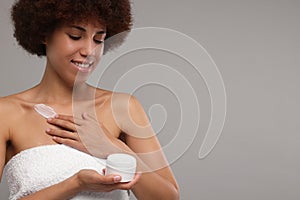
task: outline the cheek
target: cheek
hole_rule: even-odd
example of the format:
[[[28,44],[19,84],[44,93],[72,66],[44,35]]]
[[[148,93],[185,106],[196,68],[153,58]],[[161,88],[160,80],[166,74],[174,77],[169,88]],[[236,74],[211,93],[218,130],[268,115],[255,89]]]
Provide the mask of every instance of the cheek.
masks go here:
[[[95,45],[95,46],[93,50],[93,53],[96,55],[102,54],[102,53],[104,49],[104,44],[99,44]]]
[[[63,66],[68,65],[69,61],[70,62],[72,54],[70,49],[68,45],[65,45],[58,44],[50,46],[49,47],[47,53],[47,57],[49,61],[53,67],[59,69],[63,68]]]
[[[56,40],[52,42],[52,43],[49,47],[50,52],[51,50],[51,54],[56,54],[56,56],[65,56],[70,55],[74,52],[76,48],[74,44],[73,43],[68,41],[66,38],[62,37],[61,37]]]
[[[70,56],[74,54],[74,52],[76,52],[78,48],[74,43],[68,42],[61,42],[59,45],[59,49],[60,53],[64,56]]]
[[[99,62],[99,61],[103,55],[104,45],[101,45],[97,47],[94,52],[96,54],[94,54],[96,58],[97,62]]]

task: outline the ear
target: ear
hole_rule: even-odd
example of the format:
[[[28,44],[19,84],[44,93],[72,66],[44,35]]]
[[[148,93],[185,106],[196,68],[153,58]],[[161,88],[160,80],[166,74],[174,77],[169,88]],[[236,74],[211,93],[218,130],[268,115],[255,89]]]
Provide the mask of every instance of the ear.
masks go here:
[[[47,46],[49,40],[47,36],[46,35],[42,41],[42,45],[43,44]]]
[[[43,40],[42,43],[43,44],[47,46],[47,40]]]

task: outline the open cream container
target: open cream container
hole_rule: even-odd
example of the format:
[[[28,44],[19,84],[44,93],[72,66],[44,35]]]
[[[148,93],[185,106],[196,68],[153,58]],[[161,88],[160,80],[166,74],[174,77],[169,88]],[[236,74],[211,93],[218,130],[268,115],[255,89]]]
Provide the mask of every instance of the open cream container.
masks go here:
[[[136,158],[128,154],[116,153],[118,154],[112,154],[107,157],[105,175],[112,174],[116,174],[121,176],[122,178],[123,179],[119,182],[130,182],[134,178],[136,171]]]

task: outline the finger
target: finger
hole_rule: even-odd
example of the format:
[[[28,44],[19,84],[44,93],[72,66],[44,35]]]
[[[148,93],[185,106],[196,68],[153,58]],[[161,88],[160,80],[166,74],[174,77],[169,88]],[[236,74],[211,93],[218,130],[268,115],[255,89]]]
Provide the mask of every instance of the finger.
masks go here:
[[[82,119],[88,120],[87,119],[89,118],[89,116],[85,111],[82,115]]]
[[[126,190],[130,190],[139,180],[142,174],[141,172],[137,172],[134,177],[133,180],[127,183],[121,183],[117,184],[119,185],[119,189]]]
[[[72,123],[77,125],[81,125],[82,123],[82,119],[77,117],[72,116],[68,115],[58,114],[54,117],[57,119],[60,119],[71,122]]]
[[[129,190],[137,183],[141,176],[141,174],[139,171],[137,174],[136,172],[134,179],[132,181],[123,183],[124,182],[120,182],[120,181],[115,183],[112,185],[111,185],[113,190],[118,189],[125,190]]]
[[[142,172],[137,172],[135,175],[134,179],[130,182],[130,185],[135,185],[140,179],[142,175]]]
[[[129,190],[137,183],[141,176],[141,173],[136,173],[136,174],[133,180],[129,182],[125,183],[120,182],[121,180],[117,178],[122,178],[117,175],[112,175],[112,178],[111,175],[103,176],[106,178],[108,178],[108,180],[101,180],[103,181],[102,184],[106,184],[106,191],[110,191],[118,189],[125,190]],[[116,180],[117,179],[119,180]]]
[[[93,128],[94,130],[99,132],[103,132],[104,127],[102,122],[101,124],[101,122],[97,120],[97,117],[95,117],[85,112],[82,115],[82,122],[83,122],[81,127],[84,128],[84,126],[94,127]]]
[[[113,184],[119,183],[122,179],[123,178],[119,175],[115,174],[111,174],[103,176],[102,175],[102,180],[101,180],[103,184],[110,184],[108,185]]]
[[[59,144],[63,144],[71,147],[85,153],[89,154],[88,150],[86,149],[84,145],[83,145],[79,142],[74,140],[62,138],[54,136],[52,138],[55,142]]]
[[[76,127],[74,123],[63,119],[55,118],[49,118],[48,117],[47,122],[53,125],[58,126],[63,128],[74,132],[76,131]]]
[[[84,113],[83,112],[81,116],[83,120],[87,120],[99,123],[97,119],[97,116],[93,116],[85,112]]]
[[[78,136],[76,132],[72,132],[64,130],[56,129],[52,129],[48,128],[46,131],[46,133],[52,136],[55,136],[61,138],[76,140],[79,140]]]

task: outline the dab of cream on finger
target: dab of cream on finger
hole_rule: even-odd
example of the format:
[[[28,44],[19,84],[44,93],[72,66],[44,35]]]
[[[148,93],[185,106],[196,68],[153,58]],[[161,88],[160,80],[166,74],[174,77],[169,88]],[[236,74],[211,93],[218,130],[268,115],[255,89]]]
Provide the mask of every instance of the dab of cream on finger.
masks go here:
[[[48,106],[44,104],[38,104],[34,105],[34,107],[35,111],[44,117],[48,119],[49,118],[54,118],[57,114],[52,107]]]

